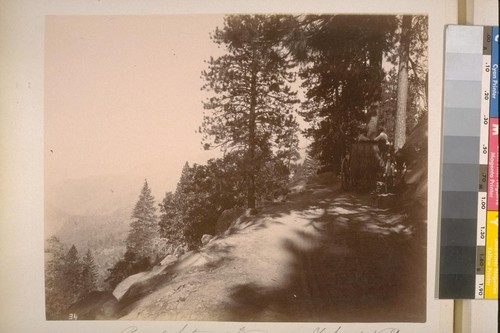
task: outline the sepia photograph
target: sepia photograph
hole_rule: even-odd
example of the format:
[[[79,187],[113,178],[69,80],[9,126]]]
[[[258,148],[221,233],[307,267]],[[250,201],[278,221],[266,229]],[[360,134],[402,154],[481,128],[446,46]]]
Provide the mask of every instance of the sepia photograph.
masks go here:
[[[306,14],[73,15],[50,15],[45,18],[44,63],[44,262],[45,314],[47,320],[101,320],[323,323],[425,323],[428,318],[427,250],[428,118],[429,111],[428,15],[334,14]]]

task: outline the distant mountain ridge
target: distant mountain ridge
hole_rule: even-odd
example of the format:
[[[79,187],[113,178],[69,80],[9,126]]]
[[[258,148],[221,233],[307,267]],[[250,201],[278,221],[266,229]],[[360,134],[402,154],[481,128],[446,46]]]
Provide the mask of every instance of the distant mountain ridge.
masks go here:
[[[168,173],[161,168],[157,166],[154,170],[141,172],[138,168],[126,173],[97,175],[71,179],[66,179],[46,184],[45,197],[45,202],[70,215],[104,215],[112,213],[117,210],[131,207],[137,202],[144,180],[147,179],[153,194],[157,203],[163,199],[165,192],[174,189],[180,175],[180,171],[174,175]]]
[[[54,207],[71,215],[87,216],[96,215],[106,215],[122,209],[127,209],[133,205],[137,199],[142,184],[139,179],[132,180],[119,176],[95,176],[82,179],[76,179],[66,180],[51,188],[48,188],[46,192],[46,202]]]
[[[98,284],[101,289],[105,288],[104,280],[108,274],[107,269],[120,259],[125,251],[125,244],[130,225],[132,211],[138,199],[145,177],[121,175],[101,175],[77,179],[65,180],[56,185],[50,184],[46,186],[45,201],[45,239],[55,235],[68,248],[74,245],[82,257],[88,249],[92,251],[98,271]],[[155,197],[156,203],[160,202],[163,198],[164,193],[161,184],[169,184],[159,172],[147,179],[149,184],[156,189],[156,193],[161,193],[162,197]]]
[[[79,249],[94,248],[99,245],[103,246],[108,245],[112,245],[117,242],[124,244],[128,232],[130,221],[130,210],[117,210],[116,212],[106,215],[82,216],[69,216],[59,230],[54,234],[65,243],[69,245],[74,245]],[[110,242],[110,237],[114,240]]]

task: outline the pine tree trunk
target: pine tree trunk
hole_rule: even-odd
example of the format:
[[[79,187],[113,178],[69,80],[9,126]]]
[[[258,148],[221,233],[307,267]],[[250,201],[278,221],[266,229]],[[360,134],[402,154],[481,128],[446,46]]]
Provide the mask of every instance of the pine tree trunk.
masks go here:
[[[372,97],[374,102],[380,102],[382,99],[383,82],[385,74],[383,67],[383,48],[385,35],[378,33],[370,39],[370,43],[369,50],[370,50],[369,57],[370,68],[371,67],[377,72],[375,81],[380,83],[375,87],[374,85],[374,91],[372,91]],[[378,20],[380,25],[385,18],[381,17]]]
[[[408,89],[408,73],[409,51],[409,35],[411,27],[412,17],[413,16],[405,15],[402,20],[402,26],[399,50],[399,65],[398,76],[397,99],[397,105],[395,121],[394,142],[394,147],[396,151],[400,149],[404,146],[406,138],[406,119],[407,111]]]
[[[370,67],[372,67],[374,72],[377,72],[375,81],[380,83],[378,85],[373,87],[372,96],[373,104],[370,111],[371,114],[367,124],[367,138],[374,139],[378,134],[378,121],[380,118],[380,103],[382,100],[383,83],[385,74],[383,66],[383,51],[384,37],[382,34],[378,34],[371,39],[369,59]],[[384,20],[382,17],[380,20]]]
[[[256,97],[257,93],[256,85],[257,75],[255,69],[252,73],[250,91],[251,89],[250,103],[249,126],[248,156],[249,164],[248,168],[247,181],[247,208],[251,209],[255,209],[256,202],[255,197],[255,154],[256,139],[255,135],[256,117]]]

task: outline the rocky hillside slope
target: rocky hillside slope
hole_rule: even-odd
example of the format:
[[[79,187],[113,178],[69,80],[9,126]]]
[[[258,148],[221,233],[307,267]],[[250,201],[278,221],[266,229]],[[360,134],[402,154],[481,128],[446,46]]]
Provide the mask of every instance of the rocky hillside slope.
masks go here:
[[[337,184],[317,177],[313,182],[297,184],[285,202],[261,208],[256,215],[242,216],[224,234],[213,239],[198,251],[188,253],[148,272],[128,279],[127,286],[121,285],[113,317],[129,320],[207,320],[240,321],[391,322],[400,321],[425,322],[426,258],[425,237],[415,232],[418,221],[411,221],[402,209],[378,209],[371,195],[342,192]]]

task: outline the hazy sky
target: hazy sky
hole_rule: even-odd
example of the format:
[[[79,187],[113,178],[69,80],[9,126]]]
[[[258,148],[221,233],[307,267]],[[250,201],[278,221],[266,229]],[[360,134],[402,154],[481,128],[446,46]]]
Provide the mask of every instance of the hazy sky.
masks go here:
[[[50,16],[46,18],[45,89],[45,161],[46,186],[50,186],[65,179],[85,178],[92,175],[113,174],[133,174],[146,177],[148,173],[160,172],[170,175],[173,179],[168,186],[174,186],[178,179],[182,166],[186,161],[202,163],[218,153],[202,151],[200,142],[202,137],[194,132],[202,122],[202,101],[207,95],[199,90],[203,82],[200,78],[201,71],[206,68],[205,60],[221,53],[209,37],[209,33],[222,24],[222,16],[213,15],[199,16]]]

